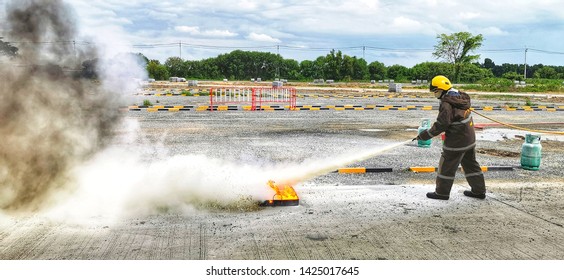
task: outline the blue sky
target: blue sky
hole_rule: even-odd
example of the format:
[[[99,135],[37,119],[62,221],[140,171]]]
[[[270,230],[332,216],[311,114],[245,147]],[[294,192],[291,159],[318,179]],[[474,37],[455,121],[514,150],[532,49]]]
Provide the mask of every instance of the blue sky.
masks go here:
[[[326,54],[332,49],[340,49],[344,54],[365,58],[368,62],[381,61],[387,65],[400,64],[410,67],[418,63],[438,60],[431,55],[438,34],[464,31],[485,36],[484,44],[476,53],[481,55],[480,61],[490,57],[496,64],[509,63],[523,63],[525,59],[525,48],[529,48],[527,55],[527,64],[564,65],[564,1],[548,0],[527,1],[523,0],[500,1],[482,0],[467,1],[429,0],[361,0],[343,1],[321,0],[240,0],[236,1],[216,0],[183,1],[175,0],[103,0],[95,1],[67,0],[74,9],[81,33],[77,40],[92,41],[104,44],[115,50],[128,50],[145,54],[149,58],[163,61],[168,57],[182,55],[183,59],[194,60],[211,57],[237,49],[278,53],[284,57],[299,60],[312,59]]]

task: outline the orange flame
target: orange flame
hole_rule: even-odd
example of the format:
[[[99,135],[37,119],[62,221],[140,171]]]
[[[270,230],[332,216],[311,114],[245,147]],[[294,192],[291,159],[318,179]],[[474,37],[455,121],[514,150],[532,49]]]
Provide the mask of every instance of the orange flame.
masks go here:
[[[288,185],[288,184],[280,186],[276,185],[274,181],[270,180],[269,180],[267,184],[277,193],[274,196],[274,200],[297,200],[299,199],[297,194],[292,186]]]

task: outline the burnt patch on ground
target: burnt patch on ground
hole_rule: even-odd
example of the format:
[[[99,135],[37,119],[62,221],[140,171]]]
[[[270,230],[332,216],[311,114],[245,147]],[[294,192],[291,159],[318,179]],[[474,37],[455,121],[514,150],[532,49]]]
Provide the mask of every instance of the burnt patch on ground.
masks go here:
[[[521,153],[517,152],[507,151],[495,149],[481,148],[480,148],[476,150],[477,153],[482,154],[497,156],[504,157],[519,157]]]

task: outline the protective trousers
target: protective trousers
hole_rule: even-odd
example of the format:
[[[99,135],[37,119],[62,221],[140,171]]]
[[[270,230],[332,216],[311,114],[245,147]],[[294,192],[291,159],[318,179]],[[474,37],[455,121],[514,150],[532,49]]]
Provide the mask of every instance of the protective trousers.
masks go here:
[[[486,190],[485,182],[483,173],[479,164],[476,160],[474,147],[467,150],[461,151],[443,150],[439,163],[437,179],[436,180],[436,193],[442,195],[449,196],[453,184],[455,179],[455,175],[459,165],[461,165],[467,181],[471,188],[471,191],[476,194],[484,194]]]

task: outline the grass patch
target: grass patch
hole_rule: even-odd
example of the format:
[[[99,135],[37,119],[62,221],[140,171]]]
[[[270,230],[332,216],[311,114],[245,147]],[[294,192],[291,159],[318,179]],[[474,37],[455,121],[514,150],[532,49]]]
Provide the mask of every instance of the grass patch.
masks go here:
[[[465,90],[487,91],[492,92],[519,92],[526,93],[530,92],[537,93],[552,92],[550,93],[563,92],[564,90],[564,86],[560,80],[538,79],[527,79],[526,85],[517,85],[512,81],[508,79],[502,78],[489,78],[481,81],[479,84],[465,85],[461,88]]]
[[[529,99],[531,98],[526,97],[525,100],[525,106],[535,106],[538,105],[534,103]]]

